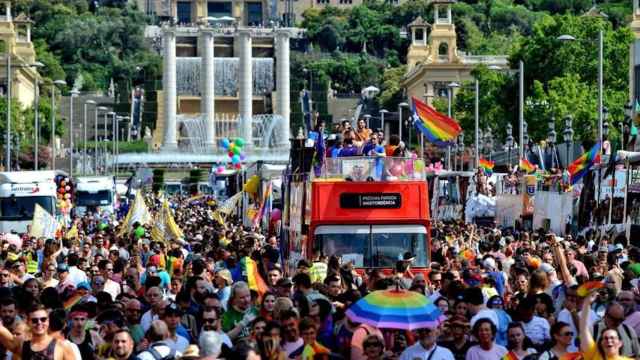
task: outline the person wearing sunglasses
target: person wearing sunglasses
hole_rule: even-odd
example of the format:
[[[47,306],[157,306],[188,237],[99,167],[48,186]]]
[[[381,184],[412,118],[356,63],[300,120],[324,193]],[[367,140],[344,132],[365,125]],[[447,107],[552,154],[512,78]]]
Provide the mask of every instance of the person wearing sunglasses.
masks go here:
[[[31,340],[25,341],[17,337],[3,325],[0,325],[0,343],[9,351],[23,359],[71,360],[75,360],[76,356],[70,345],[55,339],[48,333],[49,327],[49,319],[47,311],[43,305],[39,304],[31,309],[27,315],[27,322],[31,330]]]
[[[569,348],[572,344],[572,340],[574,335],[573,331],[570,325],[561,321],[556,323],[551,327],[552,347],[546,351],[542,352],[538,360],[548,360],[559,359],[566,354],[570,353]]]

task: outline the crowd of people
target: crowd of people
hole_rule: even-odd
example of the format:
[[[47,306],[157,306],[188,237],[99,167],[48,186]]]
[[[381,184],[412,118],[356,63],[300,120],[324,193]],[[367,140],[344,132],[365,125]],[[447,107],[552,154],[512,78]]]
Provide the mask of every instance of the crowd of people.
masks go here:
[[[582,353],[585,359],[613,359],[640,358],[640,315],[638,281],[640,274],[640,249],[626,246],[624,240],[593,233],[578,238],[514,229],[482,228],[462,223],[433,223],[429,268],[413,269],[411,254],[400,254],[394,269],[354,269],[352,262],[343,262],[338,254],[316,254],[289,267],[277,234],[264,234],[257,230],[244,228],[231,218],[222,224],[210,218],[216,202],[204,197],[196,199],[176,196],[169,199],[177,222],[185,237],[154,242],[151,225],[134,224],[132,231],[122,231],[116,220],[90,214],[74,219],[73,231],[54,239],[34,238],[21,234],[21,244],[3,241],[0,272],[0,342],[3,358],[40,359],[306,359],[399,360],[503,359],[565,359],[568,354]],[[372,291],[398,288],[423,294],[431,299],[447,319],[432,327],[411,331],[385,329],[354,321],[345,314],[349,307]],[[267,289],[254,289],[245,263],[252,258]],[[605,287],[585,295],[578,286],[595,280],[602,281]],[[159,201],[150,198],[153,207],[160,207]]]

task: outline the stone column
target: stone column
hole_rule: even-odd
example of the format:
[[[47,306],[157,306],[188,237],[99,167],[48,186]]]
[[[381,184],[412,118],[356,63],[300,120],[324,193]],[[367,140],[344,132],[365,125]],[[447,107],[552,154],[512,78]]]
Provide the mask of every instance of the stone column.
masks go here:
[[[277,92],[277,97],[276,101],[278,114],[282,116],[282,121],[278,122],[276,126],[277,138],[279,142],[277,146],[289,147],[290,129],[290,40],[290,31],[286,29],[276,30],[277,49],[276,56],[276,70]]]
[[[252,130],[252,105],[253,91],[252,87],[253,83],[252,68],[252,39],[249,30],[241,30],[238,32],[239,50],[239,79],[238,83],[239,89],[239,131],[240,135],[245,141],[246,147],[253,147]]]
[[[214,32],[210,29],[203,29],[201,33],[202,37],[201,45],[202,47],[201,55],[202,67],[202,84],[201,107],[201,112],[204,116],[206,123],[206,128],[205,145],[208,152],[213,151],[215,144],[215,105],[214,82]]]
[[[176,76],[176,34],[174,28],[167,27],[163,29],[163,42],[164,46],[163,63],[163,86],[164,108],[164,139],[162,147],[162,151],[173,151],[177,150],[177,132],[176,119],[177,111]]]

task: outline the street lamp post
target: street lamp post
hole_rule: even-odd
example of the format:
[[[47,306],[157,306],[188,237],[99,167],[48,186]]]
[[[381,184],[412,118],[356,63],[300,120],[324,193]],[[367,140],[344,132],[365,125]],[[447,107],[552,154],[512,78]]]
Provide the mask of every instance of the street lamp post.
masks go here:
[[[39,138],[40,133],[39,126],[39,112],[40,94],[40,90],[39,86],[41,82],[39,78],[36,78],[35,83],[35,87],[34,91],[35,95],[34,104],[34,125],[35,129],[34,134],[34,170],[38,170],[39,166],[38,162]],[[44,64],[37,62],[30,65],[32,67],[37,69],[38,68],[44,67]]]
[[[564,118],[565,127],[563,133],[563,138],[565,143],[566,151],[566,160],[565,169],[572,161],[571,157],[569,156],[573,154],[572,148],[574,132],[572,128],[572,116],[569,115]]]
[[[460,170],[463,171],[464,171],[464,157],[465,153],[464,134],[462,133],[461,132],[458,138],[459,143],[458,147],[460,156]]]
[[[506,141],[506,145],[508,149],[508,164],[510,168],[512,164],[511,159],[511,154],[512,148],[514,144],[514,140],[512,132],[513,132],[513,127],[509,122],[506,127],[506,135],[507,133]]]
[[[475,106],[474,112],[475,132],[474,136],[475,136],[474,144],[475,158],[475,168],[478,168],[479,164],[479,143],[480,139],[479,118],[479,81],[477,77],[475,80]]]
[[[98,133],[98,123],[99,111],[105,111],[109,110],[107,108],[103,106],[99,106],[94,109],[95,116],[94,123],[94,163],[95,173],[97,176],[98,170],[98,144],[99,140]]]
[[[484,144],[487,155],[489,159],[490,161],[491,159],[493,147],[493,140],[490,129],[489,129],[485,132],[484,137]]]
[[[603,140],[604,113],[603,98],[603,65],[604,35],[604,31],[601,29],[598,34],[598,111],[598,139],[601,144]],[[564,42],[578,41],[574,36],[564,34],[557,37],[557,40]]]
[[[51,161],[52,166],[52,170],[55,170],[56,166],[56,153],[55,134],[56,128],[55,124],[56,104],[55,100],[56,96],[56,87],[60,86],[66,86],[66,81],[61,79],[53,81],[53,85],[51,91],[51,102],[52,106],[51,113],[51,145],[52,153],[51,151],[52,163]],[[36,131],[39,132],[39,130]]]
[[[364,117],[367,128],[370,128],[370,123],[371,115],[367,114],[366,114],[362,117]]]
[[[551,155],[551,168],[555,168],[556,163],[555,162],[556,155],[555,148],[557,134],[555,130],[555,119],[552,115],[548,123],[549,134],[548,132],[548,148],[550,149]]]
[[[402,109],[405,107],[409,108],[409,104],[405,102],[401,102],[398,106],[399,122],[398,120],[399,132],[399,136],[401,142],[402,140],[402,136],[403,118]]]
[[[381,119],[381,128],[383,133],[385,133],[384,120],[385,114],[389,113],[388,112],[386,109],[383,109],[379,110],[379,111]]]
[[[451,118],[452,116],[452,108],[453,92],[455,88],[459,88],[460,86],[457,82],[452,82],[447,85],[448,92],[447,90],[448,100],[448,117]],[[447,144],[447,168],[451,170],[451,146]]]
[[[84,104],[84,108],[83,131],[83,146],[82,169],[82,175],[86,177],[88,156],[87,149],[87,105],[95,105],[96,103],[95,101],[91,100],[87,100]]]
[[[78,96],[80,92],[76,89],[72,89],[70,93],[70,97],[69,102],[70,100],[69,124],[69,136],[70,158],[70,170],[69,172],[70,176],[73,176],[73,169],[74,153],[75,149],[74,144],[74,126],[73,122],[74,118],[74,97]]]
[[[115,162],[115,134],[116,122],[117,114],[113,111],[108,114],[112,117],[112,125],[111,144],[111,148],[112,168],[112,173],[115,174],[116,167]]]

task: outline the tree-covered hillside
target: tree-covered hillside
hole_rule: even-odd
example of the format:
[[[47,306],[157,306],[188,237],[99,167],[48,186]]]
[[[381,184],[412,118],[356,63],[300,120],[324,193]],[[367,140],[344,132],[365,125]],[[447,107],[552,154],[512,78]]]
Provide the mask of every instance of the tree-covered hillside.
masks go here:
[[[597,1],[597,9],[608,15],[606,19],[584,15],[593,5],[592,0],[465,0],[453,4],[453,15],[458,36],[458,50],[471,54],[508,55],[515,69],[519,60],[524,60],[527,103],[525,114],[532,137],[537,140],[546,136],[547,122],[551,116],[555,116],[560,132],[563,116],[573,115],[577,140],[591,137],[595,130],[597,91],[597,36],[599,28],[605,30],[605,103],[613,119],[621,119],[628,92],[628,66],[629,46],[632,36],[628,28],[632,10],[630,1],[622,0]],[[329,81],[332,87],[340,92],[357,92],[367,85],[376,85],[383,90],[380,98],[383,108],[394,109],[403,98],[399,83],[404,74],[403,65],[409,43],[408,37],[401,36],[405,26],[419,15],[431,23],[433,8],[427,1],[409,0],[398,6],[380,1],[371,1],[347,11],[333,8],[307,10],[301,25],[307,28],[312,47],[309,53],[296,57],[302,68],[311,69],[315,77]],[[517,123],[517,81],[513,75],[495,73],[479,67],[477,73],[481,83],[481,108],[483,127],[493,129],[499,138],[504,138],[505,122]],[[456,116],[467,129],[473,123],[473,89],[464,85],[456,104]],[[557,36],[564,34],[573,35],[578,41],[566,44],[556,40]],[[378,69],[365,72],[372,76],[361,77],[362,69]],[[305,79],[301,76],[292,78]]]

